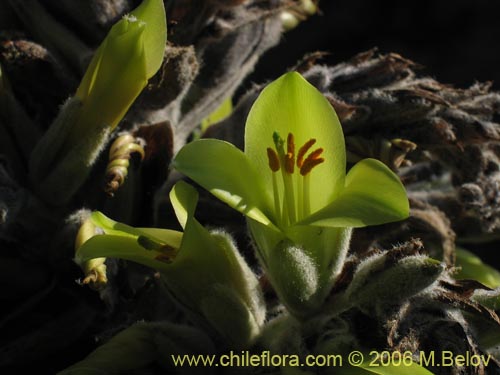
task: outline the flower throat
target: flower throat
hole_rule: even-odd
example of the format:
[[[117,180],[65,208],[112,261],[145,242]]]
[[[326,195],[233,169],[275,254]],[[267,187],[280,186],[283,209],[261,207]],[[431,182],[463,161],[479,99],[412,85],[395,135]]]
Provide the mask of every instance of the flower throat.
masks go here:
[[[275,148],[267,148],[267,154],[270,168],[272,172],[272,177],[275,211],[281,224],[286,225],[292,225],[299,221],[310,214],[310,174],[313,168],[324,162],[324,158],[322,158],[323,148],[318,148],[308,154],[312,146],[316,143],[316,139],[311,139],[304,143],[299,149],[297,153],[295,151],[295,142],[293,134],[289,133],[287,138],[285,151],[285,141],[277,132],[273,132],[273,140]],[[281,169],[283,189],[279,189],[279,179],[277,175]],[[296,169],[298,173],[294,173]]]

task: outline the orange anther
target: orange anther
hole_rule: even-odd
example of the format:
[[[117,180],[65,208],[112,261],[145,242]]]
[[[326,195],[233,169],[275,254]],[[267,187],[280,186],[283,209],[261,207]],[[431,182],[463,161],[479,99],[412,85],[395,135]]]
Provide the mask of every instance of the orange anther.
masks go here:
[[[275,172],[279,170],[280,168],[280,164],[278,155],[275,150],[274,150],[271,148],[267,148],[267,153],[269,162],[269,166],[272,171]]]
[[[319,148],[310,153],[306,159],[306,161],[310,159],[318,159],[323,152],[324,151],[323,148]]]
[[[324,158],[310,158],[308,157],[304,162],[301,168],[300,169],[300,173],[303,177],[304,176],[311,172],[312,169],[316,166],[324,162]]]
[[[305,143],[299,150],[297,157],[297,165],[300,169],[302,167],[304,159],[304,157],[308,150],[315,144],[316,140],[317,139],[311,139]]]

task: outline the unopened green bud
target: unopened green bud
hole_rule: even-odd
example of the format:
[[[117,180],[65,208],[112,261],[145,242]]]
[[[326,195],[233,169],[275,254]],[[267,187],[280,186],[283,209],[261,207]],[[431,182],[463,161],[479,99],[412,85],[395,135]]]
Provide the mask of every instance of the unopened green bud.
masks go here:
[[[318,288],[319,278],[319,272],[318,267],[304,249],[288,241],[284,240],[269,253],[268,262],[269,276],[280,298],[290,311],[300,314],[310,305]]]
[[[147,83],[159,68],[162,62],[166,40],[166,21],[163,0],[145,0],[138,8],[114,25],[94,55],[74,97],[67,102],[50,128],[37,145],[31,156],[30,171],[34,183],[39,187],[41,195],[47,200],[60,204],[67,202],[85,180],[92,166],[107,140],[110,133],[116,127]]]
[[[75,95],[82,103],[81,115],[74,127],[73,136],[77,137],[93,128],[104,126],[114,129],[137,97],[146,85],[149,78],[153,76],[161,65],[166,41],[166,20],[162,0],[145,0],[138,8],[114,25],[94,55]],[[78,140],[69,138],[69,143]]]

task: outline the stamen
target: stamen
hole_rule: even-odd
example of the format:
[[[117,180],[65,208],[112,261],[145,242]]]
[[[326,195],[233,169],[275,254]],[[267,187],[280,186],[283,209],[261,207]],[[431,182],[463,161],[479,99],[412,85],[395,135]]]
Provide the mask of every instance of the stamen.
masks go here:
[[[285,156],[285,163],[284,167],[287,172],[291,174],[293,174],[294,170],[295,156],[295,148],[294,137],[292,133],[289,133],[287,139],[287,152]]]
[[[315,166],[323,162],[325,160],[324,159],[320,157],[323,152],[323,148],[318,148],[309,154],[305,161],[302,164],[300,168],[300,174],[303,176],[310,172]]]
[[[272,177],[273,190],[275,211],[277,216],[280,220],[284,219],[281,216],[280,195],[279,197],[278,182],[277,175],[273,170]]]
[[[297,155],[295,151],[295,139],[292,133],[288,133],[285,152],[285,141],[277,132],[273,132],[273,141],[276,149],[267,148],[269,166],[273,173],[272,176],[275,209],[276,215],[281,222],[281,225],[292,225],[303,218],[310,214],[310,173],[313,168],[325,161],[321,156],[324,151],[322,147],[310,152],[311,147],[316,143],[316,139],[311,138],[299,149]],[[280,168],[283,182],[282,186],[278,186],[278,179],[276,173]],[[304,178],[294,177],[295,164],[298,167],[300,175]],[[280,190],[284,191],[281,198]]]
[[[305,161],[312,159],[318,159],[323,152],[325,150],[322,148],[318,148],[309,154]]]
[[[267,153],[269,162],[269,166],[272,171],[273,172],[277,172],[280,168],[280,164],[278,154],[273,149],[269,148],[267,148]]]
[[[283,171],[282,174],[284,185],[284,193],[286,204],[286,211],[288,215],[289,219],[289,223],[292,224],[296,222],[295,202],[294,187],[293,182],[292,175]]]
[[[297,167],[300,168],[301,168],[303,164],[303,160],[305,155],[311,147],[315,144],[316,140],[317,139],[311,139],[305,143],[299,150],[298,154],[297,155]]]
[[[324,162],[324,158],[311,159],[307,158],[300,170],[300,174],[303,176],[305,176],[309,174],[314,167]]]

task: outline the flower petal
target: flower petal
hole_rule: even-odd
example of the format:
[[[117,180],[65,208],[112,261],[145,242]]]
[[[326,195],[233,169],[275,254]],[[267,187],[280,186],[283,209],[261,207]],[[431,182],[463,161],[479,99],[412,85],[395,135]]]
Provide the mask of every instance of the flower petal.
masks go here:
[[[96,258],[103,257],[118,258],[136,262],[161,271],[168,271],[170,264],[157,259],[164,259],[166,253],[156,250],[147,249],[140,244],[137,237],[124,236],[120,235],[110,235],[106,234],[95,236],[86,241],[77,251],[75,257],[75,261],[79,264],[83,264],[87,261]]]
[[[258,325],[262,325],[265,317],[265,309],[257,279],[227,235],[223,233],[210,233],[195,219],[194,214],[198,200],[198,192],[186,182],[181,181],[176,183],[171,192],[170,197],[178,218],[185,230],[181,246],[174,263],[167,273],[162,276],[168,287],[183,304],[194,310],[198,304],[213,292],[213,288],[227,288],[234,291],[238,297],[244,301]]]
[[[490,288],[494,289],[500,287],[500,271],[485,263],[475,254],[463,248],[457,246],[455,249],[456,259],[456,266],[458,271],[453,277],[460,280],[463,279],[470,279],[478,281]]]
[[[345,170],[345,145],[342,129],[335,111],[323,95],[295,71],[284,75],[267,86],[261,93],[251,109],[246,123],[245,140],[245,153],[251,161],[255,168],[262,174],[268,191],[272,191],[272,175],[268,162],[266,150],[269,147],[274,148],[273,133],[278,132],[281,137],[286,140],[288,133],[293,133],[295,140],[296,150],[312,138],[317,140],[311,151],[317,148],[324,148],[322,156],[326,161],[315,167],[310,176],[310,188],[311,212],[315,212],[329,203],[338,195],[344,186]]]
[[[103,230],[106,234],[119,236],[136,238],[142,236],[150,238],[160,243],[171,246],[175,248],[180,248],[182,237],[182,233],[174,230],[158,228],[137,228],[112,220],[97,210],[91,214],[92,223]]]
[[[130,13],[140,21],[146,23],[146,27],[144,33],[144,47],[146,58],[146,70],[148,79],[152,77],[158,70],[162,64],[165,50],[167,35],[166,17],[164,5],[162,0],[144,0],[141,5]]]
[[[180,182],[176,183],[170,192],[169,197],[171,201],[177,218],[182,228],[185,229],[189,216],[194,214],[198,200],[198,193],[193,188],[183,181],[178,181]]]
[[[271,225],[270,192],[266,192],[263,187],[262,177],[255,170],[244,153],[231,144],[223,141],[211,139],[202,139],[188,144],[181,149],[173,161],[173,166],[178,170],[212,193],[216,197],[247,216],[266,225]]]
[[[123,117],[133,102],[147,84],[148,75],[146,69],[146,52],[144,48],[144,36],[146,28],[145,23],[129,18],[124,18],[112,27],[108,35],[96,52],[75,95],[83,101],[82,118],[75,126],[79,128],[83,127],[108,125],[112,130]]]
[[[346,178],[346,186],[336,200],[318,212],[311,215],[301,222],[302,226],[307,224],[319,226],[340,227],[361,227],[369,225],[376,225],[406,219],[409,214],[409,204],[405,189],[397,176],[383,163],[374,159],[364,159],[355,165],[349,172]]]

